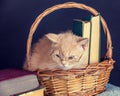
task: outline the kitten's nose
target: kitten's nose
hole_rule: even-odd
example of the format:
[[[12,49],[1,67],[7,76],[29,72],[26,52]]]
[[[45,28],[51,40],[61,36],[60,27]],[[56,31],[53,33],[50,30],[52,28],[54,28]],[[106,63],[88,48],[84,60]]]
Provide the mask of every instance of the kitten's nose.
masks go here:
[[[68,63],[66,61],[62,61],[62,63],[64,66]]]
[[[67,63],[65,62],[67,61],[62,61],[63,64]]]

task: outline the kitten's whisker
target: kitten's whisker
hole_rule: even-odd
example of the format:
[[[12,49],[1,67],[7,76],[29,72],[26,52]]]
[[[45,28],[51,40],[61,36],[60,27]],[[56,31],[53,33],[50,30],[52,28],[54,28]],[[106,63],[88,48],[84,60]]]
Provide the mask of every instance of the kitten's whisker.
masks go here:
[[[82,57],[84,52],[83,52],[77,61],[78,63]]]

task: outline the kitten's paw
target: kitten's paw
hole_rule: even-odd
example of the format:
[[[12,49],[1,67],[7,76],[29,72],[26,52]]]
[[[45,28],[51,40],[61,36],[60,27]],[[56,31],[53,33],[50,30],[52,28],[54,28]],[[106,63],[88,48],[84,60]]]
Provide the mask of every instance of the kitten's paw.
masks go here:
[[[23,69],[31,71],[36,71],[37,69],[37,68],[33,66],[28,66],[26,63],[23,67]]]

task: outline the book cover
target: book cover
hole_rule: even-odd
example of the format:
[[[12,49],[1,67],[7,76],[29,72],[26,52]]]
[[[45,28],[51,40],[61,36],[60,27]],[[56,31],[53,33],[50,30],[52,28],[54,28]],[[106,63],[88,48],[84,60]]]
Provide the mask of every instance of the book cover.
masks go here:
[[[45,88],[43,88],[39,87],[39,88],[26,92],[18,95],[14,95],[17,96],[44,96],[44,94]]]
[[[90,52],[89,61],[90,65],[92,63],[98,63],[100,59],[100,40],[101,36],[100,35],[100,15],[96,15],[98,16],[91,16],[91,21],[90,19],[91,25],[91,30],[90,43]]]

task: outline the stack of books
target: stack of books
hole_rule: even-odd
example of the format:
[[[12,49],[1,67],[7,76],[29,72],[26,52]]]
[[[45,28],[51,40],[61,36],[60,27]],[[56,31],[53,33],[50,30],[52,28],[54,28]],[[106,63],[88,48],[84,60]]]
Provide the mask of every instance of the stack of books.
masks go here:
[[[43,96],[44,94],[43,95],[44,91],[44,88],[42,87],[40,87],[36,74],[36,73],[31,72],[23,70],[18,69],[14,69],[10,68],[12,69],[6,69],[0,70],[0,96]],[[17,95],[18,94],[20,95]]]
[[[89,64],[94,63],[98,63],[100,59],[100,48],[101,50],[100,45],[101,45],[100,42],[101,44],[100,40],[101,36],[100,35],[100,15],[96,15],[98,16],[92,16],[88,19],[83,20],[75,19],[74,18],[73,25],[73,33],[77,35],[81,36],[85,38],[88,38],[89,39],[88,54],[86,58],[86,59],[85,63],[86,62]]]

